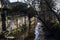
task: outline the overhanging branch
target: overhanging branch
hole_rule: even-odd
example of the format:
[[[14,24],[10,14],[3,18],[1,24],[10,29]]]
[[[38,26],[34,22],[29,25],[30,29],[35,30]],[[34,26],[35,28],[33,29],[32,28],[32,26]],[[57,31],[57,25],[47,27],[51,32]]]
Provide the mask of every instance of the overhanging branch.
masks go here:
[[[51,11],[52,11],[54,15],[58,18],[58,21],[60,21],[60,18],[58,14],[52,10],[51,6],[50,5],[47,1],[48,0],[44,0],[49,8],[50,10]]]

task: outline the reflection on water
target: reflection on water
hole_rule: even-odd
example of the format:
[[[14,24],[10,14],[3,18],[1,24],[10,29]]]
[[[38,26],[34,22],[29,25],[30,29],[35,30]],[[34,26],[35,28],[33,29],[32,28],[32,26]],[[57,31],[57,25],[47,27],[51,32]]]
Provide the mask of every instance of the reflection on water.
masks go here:
[[[42,23],[41,22],[37,22],[37,24],[35,28],[35,39],[33,40],[44,40],[44,34],[42,26]]]

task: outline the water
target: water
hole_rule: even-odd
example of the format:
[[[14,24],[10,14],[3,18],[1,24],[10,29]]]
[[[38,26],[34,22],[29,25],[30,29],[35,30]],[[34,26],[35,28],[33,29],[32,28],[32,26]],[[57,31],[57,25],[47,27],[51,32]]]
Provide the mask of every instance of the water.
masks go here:
[[[41,22],[37,22],[37,24],[35,28],[35,39],[33,40],[44,40],[44,34],[42,24]]]

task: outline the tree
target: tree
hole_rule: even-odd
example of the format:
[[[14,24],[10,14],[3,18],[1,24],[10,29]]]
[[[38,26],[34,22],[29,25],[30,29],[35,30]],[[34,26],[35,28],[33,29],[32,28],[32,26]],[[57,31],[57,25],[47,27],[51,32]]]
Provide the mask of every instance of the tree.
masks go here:
[[[59,25],[59,23],[58,24],[56,24],[57,22],[54,21],[57,21],[60,22],[60,18],[59,15],[56,12],[54,12],[54,10],[51,9],[55,6],[53,1],[51,0],[48,1],[48,0],[41,0],[41,10],[45,16],[45,22],[44,23],[45,23],[45,25],[47,25],[47,27],[45,27],[49,30],[48,32],[50,32],[50,34],[53,34],[54,36],[56,35],[57,37],[60,35],[57,36],[55,33],[58,33],[59,34],[60,30],[57,30],[60,29],[59,27],[60,27]],[[41,18],[44,17],[43,15]],[[59,39],[58,37],[57,39]],[[49,18],[48,17],[49,17]],[[44,19],[44,18],[43,18]],[[47,19],[48,18],[48,19]],[[57,19],[57,20],[56,19]]]

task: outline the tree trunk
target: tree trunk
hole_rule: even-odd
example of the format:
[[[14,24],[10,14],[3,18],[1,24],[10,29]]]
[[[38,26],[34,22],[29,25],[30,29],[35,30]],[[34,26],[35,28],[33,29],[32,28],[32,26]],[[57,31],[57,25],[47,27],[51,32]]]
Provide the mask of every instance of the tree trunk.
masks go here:
[[[2,30],[5,31],[6,31],[6,16],[4,11],[3,10],[1,14],[2,22]]]
[[[28,15],[29,25],[29,32],[30,34],[31,24],[30,15],[29,17]]]

